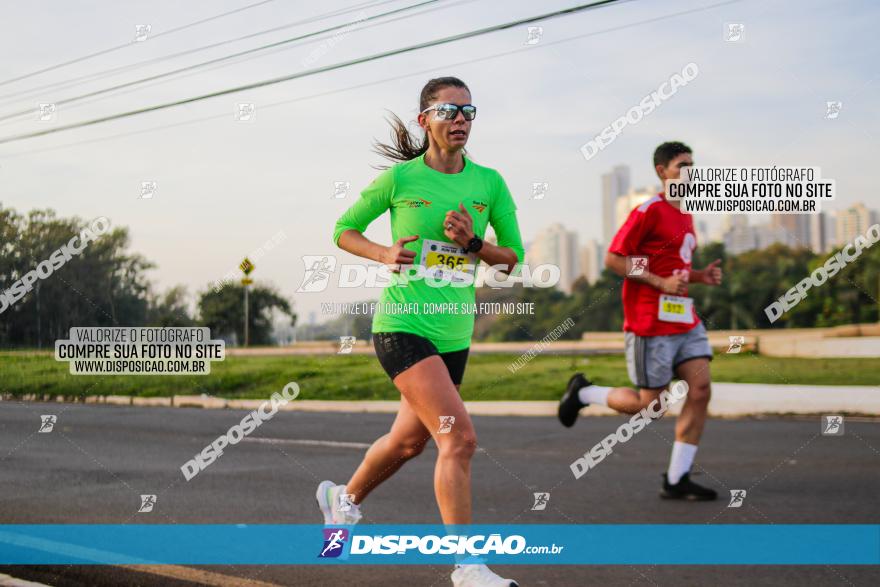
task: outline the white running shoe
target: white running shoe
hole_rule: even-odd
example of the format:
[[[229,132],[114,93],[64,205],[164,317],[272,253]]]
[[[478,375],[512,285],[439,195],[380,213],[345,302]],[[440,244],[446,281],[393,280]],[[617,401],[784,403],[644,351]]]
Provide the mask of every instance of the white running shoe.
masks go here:
[[[511,579],[505,579],[499,576],[488,568],[485,564],[463,564],[455,569],[451,576],[454,587],[518,587],[518,583]]]
[[[318,505],[324,517],[324,524],[329,525],[355,525],[362,517],[359,506],[346,499],[345,486],[337,485],[330,481],[325,480],[319,484],[316,494]]]

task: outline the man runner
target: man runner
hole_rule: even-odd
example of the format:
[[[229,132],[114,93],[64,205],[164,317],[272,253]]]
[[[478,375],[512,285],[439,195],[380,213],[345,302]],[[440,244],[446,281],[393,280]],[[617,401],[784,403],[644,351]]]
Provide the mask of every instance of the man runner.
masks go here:
[[[634,414],[647,407],[668,387],[674,374],[688,384],[689,392],[676,423],[674,445],[660,495],[665,499],[713,500],[717,498],[717,491],[697,485],[690,478],[690,472],[706,420],[711,384],[709,364],[712,354],[705,329],[693,307],[693,300],[687,296],[689,283],[720,285],[722,274],[718,259],[702,270],[692,269],[692,258],[696,243],[692,217],[680,211],[680,200],[668,201],[662,191],[633,210],[612,241],[605,258],[605,266],[625,278],[622,295],[623,299],[626,361],[630,379],[639,389],[605,387],[593,384],[580,372],[572,376],[558,407],[558,416],[563,426],[570,427],[575,423],[580,409],[590,404],[602,404],[624,414]],[[682,166],[693,166],[692,149],[680,142],[666,142],[654,151],[654,167],[661,181],[679,179]]]

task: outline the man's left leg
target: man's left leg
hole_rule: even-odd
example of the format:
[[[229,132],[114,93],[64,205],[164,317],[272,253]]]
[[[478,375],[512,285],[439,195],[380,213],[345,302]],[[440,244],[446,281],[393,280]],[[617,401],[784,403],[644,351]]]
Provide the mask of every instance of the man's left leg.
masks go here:
[[[694,446],[698,445],[705,425],[711,393],[710,361],[706,358],[696,358],[684,362],[677,366],[675,371],[678,378],[687,382],[689,391],[685,402],[676,423],[675,436],[676,441],[690,444]]]
[[[714,490],[697,485],[690,480],[690,472],[706,421],[711,393],[711,384],[710,361],[712,357],[712,351],[705,328],[701,323],[685,334],[677,335],[679,345],[673,363],[676,376],[688,384],[688,394],[676,423],[675,438],[668,469],[664,477],[662,497],[673,499],[702,500],[712,500],[717,498],[717,494]]]

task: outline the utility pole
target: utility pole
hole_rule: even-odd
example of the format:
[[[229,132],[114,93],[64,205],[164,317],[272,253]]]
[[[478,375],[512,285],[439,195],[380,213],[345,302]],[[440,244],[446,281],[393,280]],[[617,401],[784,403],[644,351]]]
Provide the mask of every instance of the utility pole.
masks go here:
[[[249,285],[253,283],[253,280],[249,278],[249,275],[255,268],[252,262],[246,257],[239,266],[244,274],[244,276],[241,281],[244,289],[244,345],[246,348],[249,344]]]
[[[36,303],[37,325],[37,345],[38,349],[42,349],[41,322],[41,315],[40,292],[40,281],[37,281],[35,289],[36,289]]]

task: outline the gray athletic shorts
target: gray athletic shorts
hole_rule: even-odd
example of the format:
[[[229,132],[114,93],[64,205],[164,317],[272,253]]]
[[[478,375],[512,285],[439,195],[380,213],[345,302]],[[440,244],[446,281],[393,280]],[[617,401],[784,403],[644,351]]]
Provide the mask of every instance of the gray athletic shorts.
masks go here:
[[[673,378],[674,370],[683,362],[697,358],[705,358],[712,359],[712,350],[709,344],[705,328],[702,323],[685,333],[674,335],[643,337],[630,332],[625,332],[625,352],[629,377],[636,387],[652,389],[665,388]]]

